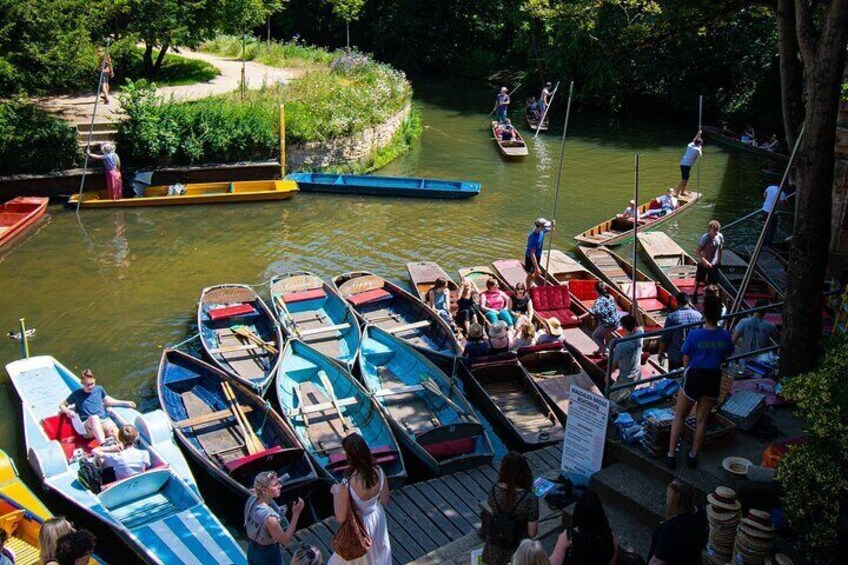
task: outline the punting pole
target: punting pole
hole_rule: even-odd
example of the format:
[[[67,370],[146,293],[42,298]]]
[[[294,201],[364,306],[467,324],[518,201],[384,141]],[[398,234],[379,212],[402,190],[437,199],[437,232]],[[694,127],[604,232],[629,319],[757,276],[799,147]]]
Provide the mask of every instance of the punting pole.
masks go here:
[[[730,228],[738,224],[743,221],[755,216],[762,212],[762,208],[760,208],[738,219],[731,222],[725,226],[723,226],[722,231],[726,231]],[[787,195],[785,200],[789,200],[795,196],[795,192],[791,194]],[[780,202],[776,201],[775,206]]]
[[[537,138],[541,129],[541,126],[544,122],[550,107],[557,92],[561,81],[558,81],[552,93],[548,104],[546,105],[544,113],[543,113],[536,129],[536,132],[533,139]]]
[[[85,149],[85,155],[83,171],[79,191],[76,209],[76,214],[79,215],[79,210],[81,205],[82,197],[89,159],[88,154],[91,146],[93,134],[93,129],[96,118],[99,99],[105,74],[105,69],[106,63],[109,53],[111,38],[107,38],[106,47],[101,65],[99,80],[97,90],[95,96],[94,107]]]
[[[637,297],[637,246],[638,224],[638,205],[634,203],[633,231],[632,277],[631,304],[632,315],[636,318],[640,326],[643,322],[638,306]],[[634,202],[639,203],[639,156],[637,152],[634,156]]]
[[[286,166],[285,143],[285,115],[284,104],[280,104],[279,112],[280,124],[280,157],[281,179],[284,179],[286,174]]]
[[[518,83],[518,84],[512,91],[508,93],[508,95],[511,100],[512,95],[519,89],[522,83]],[[495,111],[497,107],[497,104],[494,109],[488,113],[487,117],[492,115]]]
[[[701,163],[703,159],[703,149],[702,151],[701,158],[698,159],[697,182],[697,188],[699,195],[701,192]],[[698,129],[699,134],[702,129],[702,115],[703,99],[703,95],[699,95],[699,108]]]
[[[740,310],[744,300],[744,296],[758,260],[759,255],[763,246],[766,234],[776,213],[777,204],[784,189],[787,180],[805,131],[805,126],[802,125],[780,183],[779,190],[775,204],[769,211],[768,215],[765,221],[754,250],[751,255],[746,271],[730,311],[730,315]],[[729,322],[727,329],[731,331],[737,319],[731,318]]]
[[[21,352],[22,358],[28,358],[30,357],[25,319],[26,318],[20,318],[19,320],[21,339]]]
[[[570,114],[570,110],[573,93],[574,81],[570,82],[568,99],[561,143],[561,147],[558,172],[557,176],[555,194],[553,207],[552,220],[556,220],[558,201],[558,195],[560,186],[563,163],[565,143],[567,135]],[[553,234],[552,233],[548,243],[548,255],[545,267],[545,272],[548,273],[552,247]]]

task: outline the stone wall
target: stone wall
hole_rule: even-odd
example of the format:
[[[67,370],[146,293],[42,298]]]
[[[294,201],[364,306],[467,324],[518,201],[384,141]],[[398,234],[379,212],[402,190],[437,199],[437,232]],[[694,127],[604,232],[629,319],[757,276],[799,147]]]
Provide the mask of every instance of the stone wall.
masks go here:
[[[349,137],[331,139],[326,141],[315,141],[286,145],[286,159],[287,171],[293,171],[301,169],[315,169],[346,164],[368,157],[373,152],[388,145],[395,134],[409,115],[412,107],[408,104],[405,108],[384,122]]]

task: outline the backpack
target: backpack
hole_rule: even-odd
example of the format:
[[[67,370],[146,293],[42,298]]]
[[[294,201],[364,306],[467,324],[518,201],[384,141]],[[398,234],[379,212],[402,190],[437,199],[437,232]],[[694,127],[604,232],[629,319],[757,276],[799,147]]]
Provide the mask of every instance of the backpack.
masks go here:
[[[98,495],[102,490],[102,471],[92,462],[86,458],[80,459],[80,464],[77,478],[82,485],[93,493]]]
[[[497,497],[495,493],[495,487],[493,487],[492,494],[495,505],[493,514],[489,523],[488,532],[488,538],[491,543],[503,547],[517,547],[522,539],[527,538],[526,521],[516,519],[512,514],[519,506],[527,494],[526,490],[514,505],[511,512],[505,512],[497,505]]]

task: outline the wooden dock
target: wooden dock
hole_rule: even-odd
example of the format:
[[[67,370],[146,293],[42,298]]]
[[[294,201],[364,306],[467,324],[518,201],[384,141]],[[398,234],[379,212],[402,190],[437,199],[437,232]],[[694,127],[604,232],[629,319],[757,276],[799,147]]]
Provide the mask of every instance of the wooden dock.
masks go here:
[[[497,462],[493,465],[486,465],[406,486],[392,492],[391,500],[386,509],[389,534],[391,539],[393,560],[396,564],[408,563],[479,530],[481,525],[479,506],[497,479]],[[332,553],[332,538],[338,527],[335,517],[331,517],[297,532],[293,540],[284,549],[286,560],[290,559],[302,542],[318,547],[327,559]],[[551,446],[544,449],[525,454],[535,477],[560,468],[561,446]]]

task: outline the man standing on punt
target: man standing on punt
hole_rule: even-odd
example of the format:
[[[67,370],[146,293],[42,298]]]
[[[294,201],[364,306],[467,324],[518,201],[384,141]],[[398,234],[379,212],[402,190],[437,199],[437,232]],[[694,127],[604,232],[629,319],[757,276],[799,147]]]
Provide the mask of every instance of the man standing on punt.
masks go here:
[[[545,234],[555,228],[555,220],[549,221],[542,217],[535,219],[535,225],[534,230],[530,232],[525,251],[524,269],[527,274],[526,281],[526,286],[528,289],[532,286],[534,277],[541,275],[540,263],[543,251]]]
[[[508,109],[510,102],[510,98],[507,87],[501,87],[500,92],[497,96],[496,102],[497,120],[500,124],[506,121]]]
[[[680,167],[681,171],[681,180],[677,188],[677,196],[686,195],[686,189],[690,176],[691,170],[697,160],[702,154],[702,133],[700,130],[688,145],[686,150],[682,158]]]

